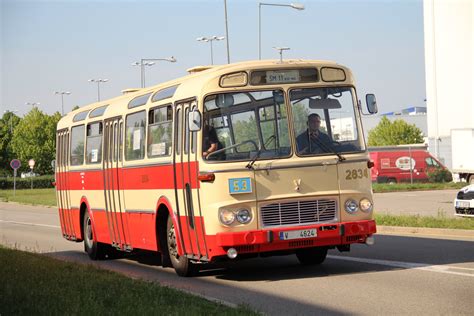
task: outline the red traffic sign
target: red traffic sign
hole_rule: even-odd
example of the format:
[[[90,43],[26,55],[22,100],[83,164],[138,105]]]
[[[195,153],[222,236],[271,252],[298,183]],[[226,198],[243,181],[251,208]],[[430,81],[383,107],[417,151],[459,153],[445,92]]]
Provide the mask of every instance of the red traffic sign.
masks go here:
[[[16,159],[12,159],[14,160],[11,160],[10,164],[11,168],[16,170],[17,169],[21,166],[21,164],[20,160]]]

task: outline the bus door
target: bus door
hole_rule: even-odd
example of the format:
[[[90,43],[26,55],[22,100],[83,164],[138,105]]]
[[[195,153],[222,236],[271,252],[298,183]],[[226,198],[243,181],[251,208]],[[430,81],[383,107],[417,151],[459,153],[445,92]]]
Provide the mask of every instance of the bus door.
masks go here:
[[[179,219],[178,228],[182,243],[183,252],[191,259],[199,260],[208,258],[207,249],[205,242],[204,226],[199,199],[198,182],[197,178],[198,174],[197,155],[197,132],[189,132],[188,113],[197,106],[196,101],[187,101],[189,102],[179,103],[175,108],[175,134],[174,169],[176,204],[176,210]]]
[[[77,238],[74,228],[72,215],[70,194],[69,179],[69,166],[68,162],[69,152],[69,134],[68,130],[63,130],[58,133],[57,146],[56,171],[57,193],[58,206],[59,210],[61,227],[63,235],[67,240],[76,240]]]
[[[124,203],[123,180],[122,172],[123,162],[122,139],[123,141],[123,120],[120,118],[113,118],[104,122],[104,155],[103,164],[105,205],[108,225],[112,246],[122,250],[128,251],[132,250],[129,230],[127,217],[125,211]]]

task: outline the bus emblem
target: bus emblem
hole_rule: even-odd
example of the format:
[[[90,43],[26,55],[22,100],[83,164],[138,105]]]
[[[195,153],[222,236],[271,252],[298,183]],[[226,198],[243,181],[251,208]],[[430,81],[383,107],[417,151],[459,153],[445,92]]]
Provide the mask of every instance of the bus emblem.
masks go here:
[[[300,191],[301,179],[294,179],[293,181],[295,186],[294,190],[297,192],[299,192]]]

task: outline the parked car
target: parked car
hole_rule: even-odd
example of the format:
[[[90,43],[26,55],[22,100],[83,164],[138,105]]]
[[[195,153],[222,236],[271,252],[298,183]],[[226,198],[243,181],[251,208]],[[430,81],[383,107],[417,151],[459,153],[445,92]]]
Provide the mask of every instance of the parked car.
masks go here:
[[[428,151],[416,149],[410,151],[406,148],[401,148],[395,147],[395,149],[390,148],[378,151],[378,150],[369,149],[370,151],[370,159],[374,162],[374,166],[371,170],[372,181],[379,183],[389,183],[410,182],[412,177],[414,182],[427,182],[429,179],[429,174],[441,170],[448,170],[441,162],[431,155]]]
[[[463,188],[458,192],[454,201],[455,215],[469,217],[474,217],[474,183]]]

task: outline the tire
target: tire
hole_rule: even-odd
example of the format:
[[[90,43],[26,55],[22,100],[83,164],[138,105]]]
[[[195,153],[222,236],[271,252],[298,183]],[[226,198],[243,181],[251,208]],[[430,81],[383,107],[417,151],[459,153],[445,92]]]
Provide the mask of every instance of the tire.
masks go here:
[[[396,184],[397,182],[398,181],[394,178],[389,178],[387,181],[388,184]]]
[[[84,250],[92,260],[96,260],[105,259],[107,253],[106,248],[107,245],[97,242],[97,241],[93,233],[93,225],[92,221],[88,212],[86,211],[84,218],[83,226],[84,244]]]
[[[296,255],[299,261],[302,265],[318,265],[324,262],[326,258],[328,249],[325,247],[313,247],[315,248],[310,248],[300,249],[296,251]]]
[[[166,239],[167,243],[167,247],[171,263],[176,272],[179,276],[188,277],[194,275],[198,270],[197,265],[193,264],[189,259],[183,256],[178,256],[177,245],[176,231],[171,216],[167,219],[167,237]]]
[[[474,176],[472,173],[468,178],[467,183],[470,184],[474,184]]]

